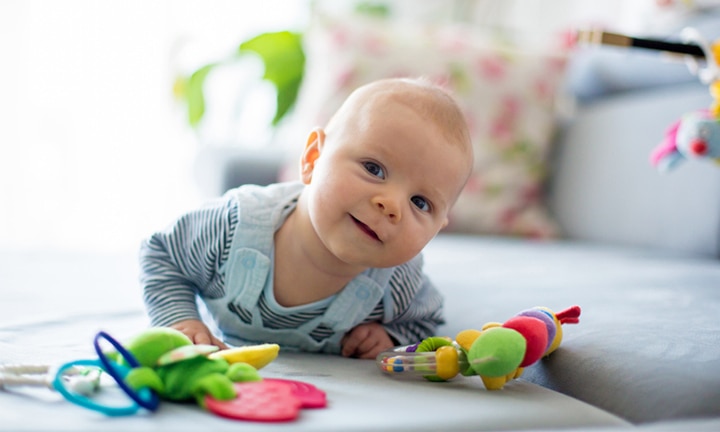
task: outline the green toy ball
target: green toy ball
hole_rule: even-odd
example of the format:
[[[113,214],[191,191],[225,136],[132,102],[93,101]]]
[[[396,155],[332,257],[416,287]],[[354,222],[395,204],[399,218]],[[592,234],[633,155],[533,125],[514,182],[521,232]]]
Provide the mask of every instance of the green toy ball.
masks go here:
[[[500,327],[495,327],[483,331],[473,343],[468,352],[468,360],[475,373],[482,376],[493,377],[499,377],[504,376],[517,369],[525,356],[526,346],[525,338],[518,332],[512,329]]]

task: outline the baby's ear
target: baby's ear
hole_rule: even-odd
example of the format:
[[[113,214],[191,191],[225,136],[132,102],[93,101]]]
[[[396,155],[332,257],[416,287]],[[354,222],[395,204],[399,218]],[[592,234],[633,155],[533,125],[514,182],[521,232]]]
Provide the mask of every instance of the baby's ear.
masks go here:
[[[314,128],[309,135],[305,148],[301,156],[300,163],[300,178],[305,185],[310,183],[315,166],[315,164],[323,148],[325,137],[325,131],[321,128]]]

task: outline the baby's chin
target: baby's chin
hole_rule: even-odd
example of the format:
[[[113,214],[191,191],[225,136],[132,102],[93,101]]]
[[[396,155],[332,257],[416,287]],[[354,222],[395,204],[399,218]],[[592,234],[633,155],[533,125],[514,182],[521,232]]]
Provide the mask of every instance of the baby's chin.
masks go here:
[[[389,268],[396,267],[405,263],[415,256],[405,259],[402,257],[398,258],[397,255],[389,256],[385,256],[379,253],[376,253],[366,257],[345,257],[336,255],[337,258],[344,262],[365,270],[372,268]]]

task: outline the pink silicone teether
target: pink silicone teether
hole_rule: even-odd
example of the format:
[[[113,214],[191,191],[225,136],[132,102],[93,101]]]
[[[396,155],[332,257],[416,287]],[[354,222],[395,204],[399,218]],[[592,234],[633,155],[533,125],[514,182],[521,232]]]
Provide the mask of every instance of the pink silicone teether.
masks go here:
[[[284,383],[291,387],[293,395],[297,397],[301,402],[303,408],[323,408],[327,406],[326,393],[313,385],[305,382],[285,379],[271,379],[269,378],[264,380],[266,381]]]
[[[238,398],[227,401],[220,401],[208,396],[205,400],[207,409],[213,413],[223,417],[241,420],[272,422],[280,422],[293,420],[297,418],[301,407],[301,401],[293,393],[292,387],[285,383],[264,380],[257,382],[234,383],[234,387],[238,394]]]

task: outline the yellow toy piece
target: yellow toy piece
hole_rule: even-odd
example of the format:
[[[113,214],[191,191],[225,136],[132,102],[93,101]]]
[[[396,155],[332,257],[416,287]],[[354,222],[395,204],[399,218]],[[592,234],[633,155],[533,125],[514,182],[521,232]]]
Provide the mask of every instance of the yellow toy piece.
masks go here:
[[[485,331],[489,329],[498,327],[502,327],[502,323],[498,322],[489,322],[485,324],[481,327],[482,332],[483,331]]]
[[[472,329],[467,329],[460,332],[456,335],[456,341],[465,351],[469,350],[473,342],[480,336],[481,332],[480,330]]]
[[[458,352],[455,347],[450,345],[446,346],[442,346],[435,351],[436,363],[436,375],[443,380],[448,380],[456,376],[460,372],[459,363]]]
[[[507,382],[520,377],[522,373],[523,368],[519,368],[514,371],[504,376],[498,377],[480,376],[481,379],[484,385],[487,390],[501,390]]]
[[[212,359],[222,358],[230,364],[242,362],[250,365],[259,370],[267,365],[277,358],[280,347],[276,344],[258,344],[260,345],[244,346],[217,351],[207,356]]]
[[[719,79],[710,84],[710,93],[713,98],[713,102],[710,108],[712,115],[717,118],[720,118],[720,79]],[[720,44],[717,45],[720,46]]]

